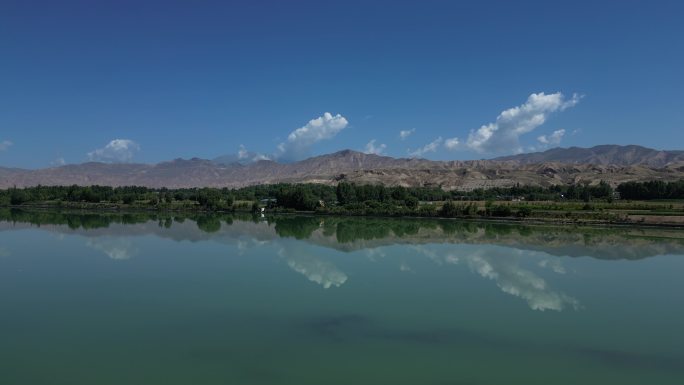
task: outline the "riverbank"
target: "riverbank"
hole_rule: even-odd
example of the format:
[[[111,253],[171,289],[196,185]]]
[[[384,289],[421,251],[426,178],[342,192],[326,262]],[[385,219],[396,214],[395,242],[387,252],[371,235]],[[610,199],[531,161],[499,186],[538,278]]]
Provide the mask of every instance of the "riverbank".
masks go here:
[[[449,202],[436,202],[422,203],[414,209],[399,207],[389,213],[377,208],[356,207],[353,211],[343,207],[326,208],[322,207],[313,210],[298,210],[276,207],[262,207],[254,202],[237,202],[229,209],[212,209],[190,204],[167,205],[95,203],[83,202],[47,202],[0,206],[0,209],[79,212],[84,213],[116,213],[125,214],[146,213],[190,216],[203,215],[239,215],[243,216],[278,215],[338,216],[380,218],[427,218],[456,219],[470,221],[484,221],[492,223],[547,224],[566,226],[623,226],[684,228],[684,209],[682,202],[656,202],[640,201],[608,203],[604,202],[591,204],[579,202],[539,202],[474,201],[457,203]],[[455,207],[447,211],[450,215],[439,215],[445,213],[445,206],[450,204]]]
[[[664,184],[657,182],[621,184],[616,191],[604,182],[594,186],[581,185],[544,187],[520,186],[504,189],[496,188],[468,192],[445,191],[440,188],[407,188],[399,186],[363,185],[340,183],[336,186],[313,184],[281,184],[252,186],[239,189],[218,188],[154,189],[137,186],[112,187],[106,186],[40,186],[18,189],[0,190],[0,207],[122,211],[209,213],[305,213],[319,215],[373,217],[416,217],[551,223],[561,224],[684,226],[684,182]]]

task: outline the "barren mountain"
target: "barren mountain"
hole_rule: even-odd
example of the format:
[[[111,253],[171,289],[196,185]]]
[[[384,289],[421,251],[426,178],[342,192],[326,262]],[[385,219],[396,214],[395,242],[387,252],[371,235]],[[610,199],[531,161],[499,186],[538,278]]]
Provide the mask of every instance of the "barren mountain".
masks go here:
[[[544,186],[575,183],[597,183],[602,179],[614,185],[624,181],[673,180],[684,178],[684,161],[679,161],[674,151],[662,156],[669,161],[654,166],[656,157],[640,156],[641,161],[624,154],[619,156],[612,150],[598,162],[589,162],[585,151],[599,152],[595,149],[577,149],[579,161],[570,161],[571,157],[556,157],[568,161],[548,161],[544,156],[537,161],[523,159],[536,159],[541,154],[525,154],[527,158],[463,161],[433,161],[422,159],[392,158],[346,150],[293,163],[281,163],[265,160],[247,164],[234,163],[226,164],[195,158],[187,160],[181,159],[155,164],[111,164],[94,162],[35,170],[0,168],[0,188],[32,186],[37,185],[109,185],[114,186],[133,185],[176,188],[183,187],[239,187],[256,184],[286,182],[301,182],[333,184],[343,181],[409,186],[440,186],[446,189],[468,190],[482,187],[511,186],[517,183]],[[555,149],[556,152],[568,154],[573,149]],[[633,147],[644,149],[637,146],[626,146],[627,152],[634,151]],[[635,159],[632,163],[626,165],[627,159]]]
[[[514,161],[524,164],[546,162],[554,162],[580,164],[613,165],[630,166],[637,165],[655,167],[660,167],[679,162],[684,162],[684,151],[664,151],[652,149],[636,145],[621,146],[617,145],[602,145],[589,148],[572,147],[568,148],[555,148],[542,152],[530,153],[501,157],[493,160]]]

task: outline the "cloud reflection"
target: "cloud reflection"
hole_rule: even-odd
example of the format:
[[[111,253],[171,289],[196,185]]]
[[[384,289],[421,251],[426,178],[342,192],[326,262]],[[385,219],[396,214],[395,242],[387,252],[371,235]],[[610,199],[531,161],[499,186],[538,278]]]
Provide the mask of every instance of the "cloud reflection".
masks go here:
[[[321,259],[314,256],[298,250],[295,252],[284,247],[279,250],[279,255],[285,258],[289,267],[293,270],[307,277],[307,279],[320,285],[327,289],[333,286],[339,287],[345,283],[348,279],[347,275],[332,263]]]
[[[386,257],[386,253],[383,249],[378,247],[379,248],[368,248],[364,250],[365,253],[369,260],[373,262],[375,262],[379,259]]]
[[[442,255],[435,251],[417,245],[415,249],[436,263],[441,264],[464,264],[480,276],[494,281],[504,293],[524,299],[531,309],[542,311],[548,310],[561,311],[569,307],[577,309],[581,306],[578,300],[561,292],[553,290],[544,279],[531,270],[521,266],[522,252],[495,248],[481,249],[470,251],[467,247],[464,254],[449,253]],[[548,268],[557,273],[564,274],[565,270],[560,261],[543,259],[539,262],[537,266]]]
[[[131,241],[125,238],[112,238],[108,237],[104,238],[89,239],[87,242],[87,246],[104,253],[110,258],[114,260],[127,260],[136,255],[138,251]]]
[[[238,255],[243,255],[249,250],[255,247],[267,245],[270,241],[259,240],[255,238],[250,238],[246,239],[238,239],[235,244],[237,249]]]
[[[512,261],[508,258],[479,255],[472,255],[464,258],[469,267],[481,276],[495,281],[497,285],[503,292],[526,300],[531,309],[543,311],[548,310],[560,311],[569,306],[575,309],[579,308],[579,301],[561,292],[552,291],[545,280],[530,270],[520,267],[516,261]]]
[[[556,273],[561,274],[566,274],[566,271],[567,272],[565,268],[558,259],[544,259],[539,262],[538,265],[543,268],[547,268]]]

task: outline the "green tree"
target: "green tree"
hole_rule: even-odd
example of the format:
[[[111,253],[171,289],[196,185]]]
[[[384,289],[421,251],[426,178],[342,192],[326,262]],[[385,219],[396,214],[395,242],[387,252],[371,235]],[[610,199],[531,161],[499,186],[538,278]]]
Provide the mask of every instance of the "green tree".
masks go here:
[[[356,195],[355,186],[346,182],[342,182],[337,185],[336,191],[336,195],[338,202],[342,205],[353,203],[357,202]]]

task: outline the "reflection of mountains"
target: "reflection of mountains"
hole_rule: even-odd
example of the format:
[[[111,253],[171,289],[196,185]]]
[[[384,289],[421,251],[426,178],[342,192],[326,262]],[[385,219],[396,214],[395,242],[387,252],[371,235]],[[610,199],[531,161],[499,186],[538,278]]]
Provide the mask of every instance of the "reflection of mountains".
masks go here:
[[[151,234],[164,238],[189,241],[214,240],[242,242],[249,241],[267,241],[282,237],[296,238],[310,243],[343,251],[351,251],[400,244],[452,243],[457,244],[494,244],[525,250],[534,250],[560,256],[589,256],[602,259],[636,259],[665,254],[684,254],[684,231],[671,229],[641,228],[577,228],[566,226],[526,226],[507,224],[429,219],[396,219],[341,217],[275,216],[262,219],[251,216],[147,213],[63,213],[52,211],[29,212],[18,210],[0,210],[0,230],[5,230],[38,226],[58,233],[76,233],[86,236],[125,236]]]

